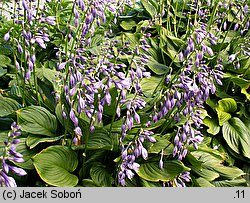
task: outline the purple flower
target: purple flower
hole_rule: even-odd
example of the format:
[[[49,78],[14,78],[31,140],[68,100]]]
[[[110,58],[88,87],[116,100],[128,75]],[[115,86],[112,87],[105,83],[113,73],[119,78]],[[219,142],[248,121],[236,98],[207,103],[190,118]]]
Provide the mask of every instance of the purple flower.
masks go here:
[[[4,41],[7,42],[9,40],[10,36],[9,30],[4,36]]]

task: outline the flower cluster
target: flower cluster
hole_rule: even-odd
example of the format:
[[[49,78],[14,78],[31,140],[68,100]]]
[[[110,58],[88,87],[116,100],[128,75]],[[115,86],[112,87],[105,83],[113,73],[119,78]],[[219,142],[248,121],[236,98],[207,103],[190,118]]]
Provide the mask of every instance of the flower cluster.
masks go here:
[[[21,1],[16,1],[16,9],[14,19],[14,21],[19,28],[22,29],[22,34],[17,38],[13,38],[12,41],[16,45],[18,54],[21,56],[22,61],[15,60],[15,64],[18,71],[21,71],[23,78],[27,81],[29,80],[34,69],[36,62],[36,49],[39,47],[46,50],[46,43],[50,41],[48,31],[47,25],[55,25],[55,16],[47,16],[42,12],[40,12],[40,7],[33,1],[23,0]],[[4,35],[4,40],[7,41],[10,39],[10,33],[16,30],[11,29]],[[13,34],[13,36],[19,36],[17,35]],[[34,45],[37,43],[38,47]],[[45,7],[42,9],[46,9]]]
[[[20,128],[16,123],[15,121],[11,126],[11,130],[8,134],[8,138],[4,141],[4,147],[0,155],[1,164],[0,173],[0,185],[3,186],[12,187],[16,187],[16,183],[15,180],[7,175],[8,174],[10,170],[15,174],[19,176],[23,176],[27,174],[24,170],[15,166],[13,166],[8,162],[15,162],[19,163],[24,161],[22,157],[24,157],[20,153],[16,151],[16,146],[20,141],[20,140],[16,138],[21,135]]]
[[[118,182],[123,186],[125,186],[125,179],[126,177],[130,179],[134,178],[134,172],[138,172],[140,165],[134,161],[139,157],[141,156],[145,161],[148,157],[148,153],[146,149],[143,145],[143,141],[144,142],[146,138],[148,141],[153,143],[157,140],[151,135],[155,134],[151,131],[141,129],[139,135],[139,137],[134,142],[130,142],[125,148],[123,144],[122,147],[122,161],[118,175]]]

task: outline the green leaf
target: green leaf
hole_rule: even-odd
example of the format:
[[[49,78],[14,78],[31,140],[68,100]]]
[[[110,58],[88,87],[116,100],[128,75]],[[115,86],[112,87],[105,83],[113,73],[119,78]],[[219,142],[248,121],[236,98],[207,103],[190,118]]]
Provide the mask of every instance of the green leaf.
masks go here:
[[[0,62],[0,67],[8,67],[6,66],[11,65],[11,59],[8,57],[4,55],[1,55],[0,53],[0,58],[1,64]]]
[[[200,177],[196,179],[196,181],[200,187],[216,187],[212,184],[207,180],[204,178]]]
[[[206,126],[208,127],[207,132],[213,135],[217,135],[218,134],[220,130],[220,125],[219,127],[218,122],[217,120],[212,118],[206,117],[203,121]]]
[[[246,157],[250,159],[250,135],[249,131],[246,126],[239,118],[235,117],[233,117],[228,121],[223,124],[222,130],[223,136],[228,145],[233,151]]]
[[[169,67],[165,65],[158,62],[151,57],[150,56],[149,62],[146,64],[150,70],[152,70],[155,74],[160,75],[162,75],[166,73],[166,72],[169,68]]]
[[[95,163],[90,170],[90,175],[93,181],[98,185],[107,187],[111,187],[113,179],[110,172],[108,171],[104,165],[100,163]]]
[[[56,75],[58,74],[57,71],[49,68],[41,67],[43,68],[38,68],[36,71],[36,75],[40,80],[48,85],[52,85],[56,83],[53,81],[57,80],[57,79]]]
[[[158,14],[157,10],[152,4],[151,5],[148,1],[144,0],[139,1],[141,2],[144,8],[149,15],[153,18]]]
[[[49,136],[55,136],[57,128],[57,122],[56,117],[52,114],[46,109],[42,107],[38,106],[30,106],[28,107],[27,107],[17,111],[18,124],[22,126],[22,130],[29,133],[34,134]]]
[[[165,138],[163,137],[155,137],[157,141],[158,142],[156,142],[148,149],[148,153],[150,153],[159,154],[163,148],[163,154],[166,155],[171,155],[173,151],[174,147],[172,143]]]
[[[221,126],[231,118],[231,114],[223,111],[217,110],[218,117],[219,123],[220,127]]]
[[[231,81],[235,84],[241,87],[241,88],[245,88],[249,86],[250,85],[250,81],[242,78],[234,77],[230,79],[232,80]]]
[[[216,187],[240,187],[247,186],[246,180],[242,178],[236,178],[238,179],[229,180],[213,181],[212,184]]]
[[[192,167],[191,166],[192,172],[193,172],[199,176],[206,179],[208,181],[212,181],[221,176],[217,172],[204,168],[200,170],[196,169],[198,168]]]
[[[71,173],[77,168],[78,162],[78,161],[76,153],[68,148],[69,147],[61,146],[51,146],[49,147],[33,157],[34,165],[41,179],[50,185],[62,187],[69,187],[76,186],[78,182],[78,177],[72,174]]]
[[[4,76],[7,72],[7,70],[2,68],[1,66],[0,69],[0,77]]]
[[[237,109],[237,104],[235,100],[231,98],[225,98],[223,99],[219,101],[218,100],[218,105],[217,109],[228,113],[232,113],[236,111]]]
[[[122,21],[120,24],[120,25],[123,29],[127,31],[132,30],[132,28],[136,26],[138,24],[133,20],[125,20],[127,21]]]
[[[98,187],[100,186],[93,181],[94,180],[88,179],[83,179],[82,182],[82,186],[85,187]]]
[[[16,165],[24,169],[33,170],[34,168],[33,162],[31,158],[35,155],[36,155],[36,151],[32,150],[30,150],[26,144],[26,138],[20,138],[20,143],[15,146],[17,146],[16,150],[17,152],[22,154],[23,156],[24,162],[19,163],[15,162],[14,161],[15,165]]]
[[[153,93],[155,89],[158,85],[162,79],[163,78],[159,77],[152,76],[149,78],[143,78],[141,81],[141,87],[143,91],[143,94],[149,97],[152,96]]]
[[[112,142],[110,137],[108,131],[103,128],[98,128],[97,126],[94,132],[95,133],[90,134],[90,136],[87,147],[89,151],[90,150],[94,150],[101,149],[112,150]]]
[[[219,174],[221,178],[226,179],[234,179],[240,176],[244,175],[244,172],[238,168],[236,167],[230,167],[222,165],[222,164],[224,160],[219,159],[211,154],[207,152],[199,151],[195,151],[191,152],[198,160],[203,162],[202,165],[202,169],[207,169],[211,171],[213,171]]]
[[[20,108],[21,108],[21,106],[18,102],[13,99],[5,97],[2,97],[0,94],[0,117],[5,117],[13,113]]]
[[[231,180],[241,176],[245,174],[242,170],[236,167],[229,167],[221,165],[206,165],[206,168],[214,171],[220,174],[220,177],[224,179],[228,179]]]
[[[140,177],[146,180],[154,182],[162,181],[167,182],[167,181],[175,179],[178,175],[186,171],[188,171],[191,169],[187,167],[181,162],[176,160],[171,160],[173,161],[164,161],[164,168],[161,170],[159,167],[159,161],[154,161],[146,163],[140,164],[140,167],[138,172],[137,173]]]
[[[59,136],[55,137],[45,137],[41,135],[29,135],[27,138],[26,142],[27,146],[31,149],[37,146],[38,144],[46,142],[55,142],[61,139],[64,135]]]
[[[221,100],[218,103],[218,105],[216,109],[218,115],[219,125],[221,126],[227,121],[231,118],[231,114],[229,113],[232,113],[236,111],[237,109],[237,104],[235,100],[231,98],[225,98]]]

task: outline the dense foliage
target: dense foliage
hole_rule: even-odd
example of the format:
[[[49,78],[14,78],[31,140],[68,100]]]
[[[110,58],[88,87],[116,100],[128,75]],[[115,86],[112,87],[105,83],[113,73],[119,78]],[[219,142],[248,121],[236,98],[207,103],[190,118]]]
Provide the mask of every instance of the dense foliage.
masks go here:
[[[206,0],[202,1],[192,0],[59,0],[16,0],[9,6],[10,1],[5,0],[1,2],[0,32],[0,186],[98,186],[189,187],[193,186],[206,187],[248,186],[250,169],[250,59],[249,2],[245,0]]]

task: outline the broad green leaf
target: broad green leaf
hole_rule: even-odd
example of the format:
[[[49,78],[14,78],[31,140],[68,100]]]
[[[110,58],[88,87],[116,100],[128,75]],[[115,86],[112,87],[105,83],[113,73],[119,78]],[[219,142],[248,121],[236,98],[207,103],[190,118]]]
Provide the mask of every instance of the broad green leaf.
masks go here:
[[[145,0],[140,0],[140,1],[142,4],[147,13],[153,18],[158,14],[157,9],[151,4],[147,1]]]
[[[124,30],[128,31],[129,30],[133,30],[131,29],[137,25],[137,23],[133,20],[125,20],[127,21],[122,21],[120,24],[120,25]]]
[[[187,156],[186,154],[186,159],[189,161],[192,166],[193,167],[198,170],[201,170],[202,168],[202,161],[199,160],[188,151]]]
[[[207,169],[215,172],[219,174],[221,178],[228,179],[233,179],[238,177],[244,175],[244,172],[238,168],[234,167],[231,167],[222,165],[223,161],[224,160],[219,159],[211,154],[206,152],[198,151],[193,151],[192,154],[193,155],[199,160],[203,162],[202,164],[202,168],[205,169]]]
[[[247,90],[248,88],[249,90],[250,85],[246,88],[242,88],[241,91],[242,94],[245,94],[247,99],[250,100],[250,95]]]
[[[222,130],[223,136],[228,145],[233,151],[246,157],[250,159],[250,135],[249,131],[246,126],[239,118],[235,117],[233,117],[228,121],[223,124]]]
[[[97,126],[94,132],[95,133],[90,134],[89,140],[87,146],[88,149],[91,150],[103,149],[112,150],[112,142],[110,137],[108,131],[103,128],[97,128]]]
[[[160,75],[162,75],[166,73],[166,72],[169,68],[169,67],[165,65],[158,62],[151,57],[150,58],[150,59],[148,63],[146,64],[150,70],[152,70],[155,74]]]
[[[5,117],[13,113],[20,108],[21,108],[21,106],[18,102],[13,99],[5,97],[2,97],[0,94],[0,117]]]
[[[149,181],[156,182],[160,181],[167,182],[167,181],[175,179],[178,175],[186,171],[188,171],[191,169],[187,167],[181,162],[176,160],[171,160],[173,161],[164,161],[164,168],[161,170],[159,167],[159,161],[154,161],[141,164],[140,165],[139,171],[137,173],[140,177],[144,179]]]
[[[217,110],[218,117],[219,123],[220,127],[221,126],[231,118],[231,114],[220,110]]]
[[[250,81],[242,78],[234,77],[230,79],[232,80],[231,81],[235,84],[241,87],[241,88],[245,88],[249,86],[250,85]]]
[[[163,150],[164,155],[171,155],[173,151],[174,147],[172,143],[165,138],[160,137],[156,137],[157,142],[156,142],[148,149],[148,153],[158,154]]]
[[[57,78],[56,75],[58,74],[57,71],[49,68],[41,67],[43,68],[38,68],[36,71],[36,76],[43,82],[44,82],[49,85],[52,84],[52,85],[56,83],[54,82]]]
[[[11,65],[11,59],[8,57],[4,55],[1,55],[0,53],[0,58],[1,64],[0,62],[0,67],[7,67],[7,65]]]
[[[232,113],[236,111],[237,109],[237,104],[235,100],[231,98],[225,98],[221,100],[218,103],[218,105],[216,109],[218,115],[219,125],[221,126],[227,121],[231,118],[231,114],[229,113]]]
[[[204,178],[200,177],[196,179],[196,181],[200,187],[216,187],[212,184],[207,180]]]
[[[4,141],[5,141],[8,136],[8,132],[10,131],[0,131],[0,157],[3,155],[3,151],[5,147]]]
[[[245,173],[245,175],[243,176],[247,183],[250,184],[250,165],[247,163],[245,163],[242,168],[242,169]]]
[[[88,179],[83,179],[82,182],[82,186],[85,187],[98,187],[100,186],[93,181],[94,180]]]
[[[143,187],[162,187],[161,183],[159,182],[153,182],[147,181],[142,178],[140,180]]]
[[[206,168],[210,170],[214,171],[220,174],[220,177],[224,179],[228,179],[231,180],[241,176],[245,174],[242,170],[236,167],[231,167],[220,165],[206,165]]]
[[[95,163],[90,170],[90,175],[93,181],[98,185],[102,186],[111,187],[113,179],[111,175],[111,172],[108,171],[105,166],[100,163]]]
[[[235,100],[231,98],[223,98],[225,99],[220,99],[222,100],[218,101],[218,105],[217,109],[228,113],[232,113],[236,111],[237,109],[237,104]]]
[[[4,76],[7,72],[7,70],[2,68],[1,66],[0,69],[0,77]]]
[[[213,135],[217,135],[218,134],[220,130],[220,125],[219,127],[218,122],[217,120],[212,118],[206,117],[203,121],[205,126],[206,125],[208,127],[207,132]]]
[[[57,122],[56,117],[52,114],[46,109],[42,107],[38,106],[30,106],[17,111],[16,110],[18,120],[18,124],[22,126],[22,130],[29,133],[34,134],[49,136],[55,136],[55,135],[57,128]]]
[[[37,152],[34,150],[30,150],[26,144],[26,138],[21,138],[20,141],[20,143],[16,145],[17,147],[16,151],[22,154],[23,156],[24,162],[20,163],[15,162],[15,166],[16,165],[24,169],[33,170],[34,168],[33,162],[32,159],[33,156],[36,155]]]
[[[232,117],[231,114],[220,110],[217,110],[218,118],[220,127],[221,125],[222,127],[224,123],[228,121]]]
[[[216,163],[217,161],[217,159],[223,161],[226,159],[226,155],[221,152],[217,150],[213,149],[209,147],[205,144],[200,144],[198,150],[198,151],[192,146],[188,147],[188,148],[192,153],[192,154],[194,153],[200,155],[206,155],[202,153],[204,152],[208,155],[210,155],[216,159]],[[208,158],[209,161],[209,159],[213,160],[215,160],[210,158],[212,157]],[[201,159],[200,161],[202,161]]]
[[[45,137],[41,135],[29,135],[27,138],[26,142],[27,146],[31,149],[37,146],[38,144],[48,142],[55,142],[61,139],[64,135],[59,136],[55,137],[47,137],[47,136]]]
[[[242,178],[236,178],[238,179],[229,180],[213,181],[212,184],[216,187],[244,187],[242,186],[246,187],[247,185],[246,180]]]
[[[157,87],[160,82],[162,78],[161,77],[157,77],[153,76],[149,78],[143,78],[141,81],[141,87],[143,91],[143,94],[146,96],[150,97],[153,93],[156,87]]]
[[[33,159],[34,165],[41,179],[50,185],[62,187],[69,187],[76,186],[78,182],[78,177],[72,174],[71,173],[77,168],[78,162],[78,161],[76,153],[65,146],[50,146],[38,154],[33,157]]]
[[[204,178],[208,181],[212,181],[221,176],[220,175],[220,174],[214,171],[204,168],[200,170],[196,169],[195,167],[191,167],[192,171],[193,172],[203,178]]]

